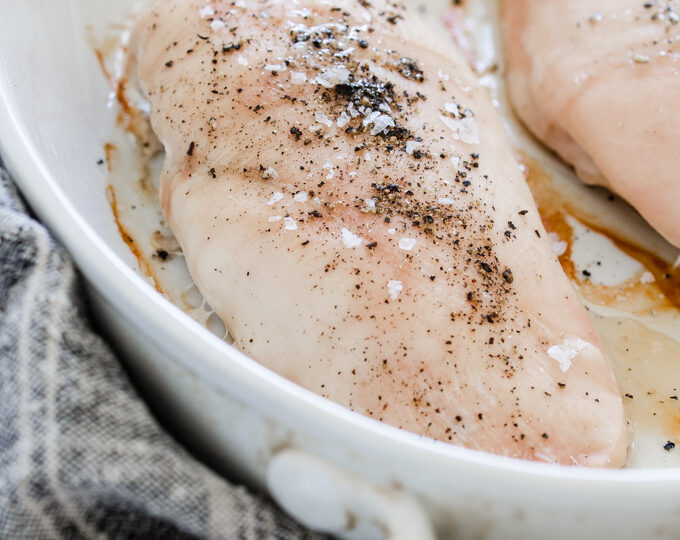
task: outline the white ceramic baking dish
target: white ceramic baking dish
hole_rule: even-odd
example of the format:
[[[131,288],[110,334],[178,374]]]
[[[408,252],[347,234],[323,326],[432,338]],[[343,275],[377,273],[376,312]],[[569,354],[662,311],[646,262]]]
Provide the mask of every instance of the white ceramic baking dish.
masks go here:
[[[89,283],[93,305],[103,328],[120,351],[129,370],[155,408],[180,438],[217,468],[269,492],[296,517],[311,526],[350,538],[541,538],[680,538],[680,469],[604,471],[559,467],[503,458],[428,440],[364,418],[302,389],[267,370],[217,338],[159,295],[135,270],[135,262],[114,223],[105,194],[106,172],[97,163],[114,124],[115,112],[107,104],[107,89],[87,34],[124,19],[134,0],[1,0],[0,5],[0,144],[4,156],[32,207],[68,248]]]

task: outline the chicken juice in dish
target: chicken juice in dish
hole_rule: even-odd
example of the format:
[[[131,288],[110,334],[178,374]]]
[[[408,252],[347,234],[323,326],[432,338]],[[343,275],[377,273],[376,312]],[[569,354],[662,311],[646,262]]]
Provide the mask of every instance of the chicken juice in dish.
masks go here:
[[[159,193],[165,216],[180,244],[197,286],[226,325],[239,348],[261,363],[305,387],[373,418],[440,440],[500,454],[557,463],[620,467],[625,460],[627,441],[623,408],[611,365],[585,311],[559,265],[500,120],[463,58],[402,8],[387,2],[337,1],[332,6],[311,2],[176,1],[152,3],[137,22],[131,45],[132,67],[150,107],[151,123],[166,152]]]

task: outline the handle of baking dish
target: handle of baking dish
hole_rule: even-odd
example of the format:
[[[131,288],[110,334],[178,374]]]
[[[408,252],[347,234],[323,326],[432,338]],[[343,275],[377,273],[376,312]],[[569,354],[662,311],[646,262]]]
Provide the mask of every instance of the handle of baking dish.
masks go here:
[[[267,483],[270,494],[290,515],[309,528],[348,540],[362,539],[411,540],[434,540],[435,536],[431,522],[417,499],[401,490],[377,487],[369,481],[319,458],[297,450],[287,449],[279,453],[272,458],[267,471]]]

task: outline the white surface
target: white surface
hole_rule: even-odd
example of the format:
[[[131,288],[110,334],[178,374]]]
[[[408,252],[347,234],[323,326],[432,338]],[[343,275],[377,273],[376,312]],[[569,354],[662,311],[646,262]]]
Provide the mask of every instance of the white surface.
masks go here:
[[[122,21],[133,1],[79,0],[2,0],[0,8],[0,146],[33,208],[64,242],[96,291],[100,315],[128,353],[129,367],[181,431],[182,438],[203,449],[219,467],[231,468],[256,485],[263,486],[270,458],[284,447],[300,449],[322,458],[382,489],[397,485],[423,502],[441,537],[472,538],[676,538],[680,527],[680,469],[610,471],[563,468],[502,458],[427,440],[355,415],[274,375],[210,334],[161,297],[132,270],[133,260],[114,226],[104,194],[105,172],[96,165],[116,115],[107,107],[107,89],[87,38],[86,28],[90,23],[99,32],[105,23]]]
[[[285,450],[274,456],[268,468],[267,485],[273,498],[296,519],[311,528],[350,540],[372,539],[399,540],[433,540],[434,536],[429,519],[424,513],[419,502],[399,489],[379,489],[358,475],[349,473],[313,456],[294,450]]]
[[[612,241],[606,237],[585,226],[573,218],[568,220],[574,231],[572,250],[572,257],[577,273],[587,272],[590,282],[599,285],[611,286],[623,283],[645,272],[644,266],[618,249]],[[604,260],[607,264],[603,265]]]

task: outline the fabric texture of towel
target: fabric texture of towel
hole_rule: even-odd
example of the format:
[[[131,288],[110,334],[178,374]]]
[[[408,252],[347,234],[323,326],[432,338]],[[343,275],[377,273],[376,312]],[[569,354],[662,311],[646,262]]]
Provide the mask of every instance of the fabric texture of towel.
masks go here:
[[[81,280],[68,255],[43,226],[30,216],[0,161],[0,397],[0,538],[40,540],[44,538],[179,539],[199,538],[214,539],[304,539],[322,538],[299,526],[268,501],[226,481],[193,458],[160,427],[134,389],[115,356],[89,323]]]

